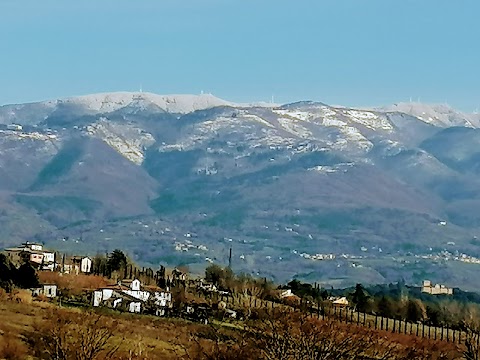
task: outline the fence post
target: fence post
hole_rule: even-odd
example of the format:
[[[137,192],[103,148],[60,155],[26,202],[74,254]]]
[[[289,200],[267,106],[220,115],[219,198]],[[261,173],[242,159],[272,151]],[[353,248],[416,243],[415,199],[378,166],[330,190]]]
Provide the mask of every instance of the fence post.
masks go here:
[[[439,340],[443,341],[443,335],[444,329],[442,324],[441,331],[441,339]]]
[[[429,325],[428,328],[428,338],[431,339],[431,325]]]
[[[383,330],[384,324],[384,318],[385,317],[381,316],[381,320],[380,329]]]
[[[363,326],[365,326],[366,322],[366,314],[364,311],[363,316]]]
[[[392,333],[395,333],[396,327],[396,320],[394,317],[393,322],[393,326]]]
[[[454,329],[453,328],[453,333],[452,342],[455,343],[455,334],[456,330]]]
[[[446,329],[446,339],[448,343],[449,341],[449,329],[448,324],[447,322]]]
[[[404,329],[404,334],[407,334],[407,324],[408,324],[406,319],[405,318]]]
[[[418,338],[419,334],[419,326],[417,321],[416,326],[416,335]]]
[[[360,318],[360,314],[358,308],[357,310],[357,325],[359,325]]]
[[[388,331],[389,322],[389,318],[388,317],[384,318],[386,319],[386,323],[385,330]]]
[[[377,314],[375,314],[375,330],[377,330],[377,324],[378,318]]]
[[[425,324],[423,320],[422,322],[422,338],[426,337],[425,336]]]

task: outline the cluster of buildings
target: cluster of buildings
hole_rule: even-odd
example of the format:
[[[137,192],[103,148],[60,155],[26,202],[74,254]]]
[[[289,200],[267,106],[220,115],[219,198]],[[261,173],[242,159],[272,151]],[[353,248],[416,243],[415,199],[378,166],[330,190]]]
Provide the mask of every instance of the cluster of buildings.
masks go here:
[[[193,242],[189,240],[185,240],[183,243],[178,241],[174,243],[175,249],[176,251],[180,251],[187,252],[190,250],[195,250],[197,249],[203,251],[208,251],[208,248],[204,245],[203,244],[197,245],[193,244]]]
[[[422,284],[422,289],[420,290],[424,293],[427,293],[433,295],[453,295],[453,288],[449,288],[442,284],[434,284],[429,280],[424,280]]]
[[[456,251],[454,253],[444,250],[438,253],[422,255],[415,255],[415,257],[425,259],[430,259],[436,261],[440,260],[445,261],[458,261],[475,264],[480,264],[480,259],[476,257],[463,253]]]
[[[321,254],[319,253],[311,255],[312,254],[304,253],[300,253],[299,255],[304,258],[306,259],[315,260],[333,260],[337,257],[336,256],[335,254]]]
[[[103,306],[122,310],[134,313],[139,313],[149,311],[153,312],[158,316],[162,316],[166,315],[167,311],[172,308],[172,295],[170,291],[160,291],[155,287],[142,286],[141,282],[137,279],[131,280],[122,280],[117,284],[104,287],[93,292],[92,303],[93,307],[99,307]]]
[[[9,260],[16,266],[18,266],[26,262],[30,263],[36,270],[59,271],[64,273],[75,274],[83,273],[88,274],[92,272],[92,259],[87,256],[68,256],[63,255],[60,260],[57,257],[57,253],[44,249],[42,244],[27,242],[16,247],[4,249],[4,251]]]

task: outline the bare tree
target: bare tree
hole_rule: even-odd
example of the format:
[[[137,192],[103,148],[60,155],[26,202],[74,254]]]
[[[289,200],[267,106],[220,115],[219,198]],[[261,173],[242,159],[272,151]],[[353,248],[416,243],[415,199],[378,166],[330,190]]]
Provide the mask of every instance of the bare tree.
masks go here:
[[[466,334],[465,344],[464,357],[467,360],[480,360],[480,328],[475,321],[466,321],[463,323],[463,327]]]
[[[31,335],[31,344],[36,356],[41,359],[62,360],[94,360],[103,357],[110,357],[117,352],[119,346],[113,344],[112,339],[114,335],[114,330],[116,326],[116,322],[109,318],[91,312],[81,313],[75,313],[57,309],[49,313],[48,320],[43,322],[34,324],[34,331]]]

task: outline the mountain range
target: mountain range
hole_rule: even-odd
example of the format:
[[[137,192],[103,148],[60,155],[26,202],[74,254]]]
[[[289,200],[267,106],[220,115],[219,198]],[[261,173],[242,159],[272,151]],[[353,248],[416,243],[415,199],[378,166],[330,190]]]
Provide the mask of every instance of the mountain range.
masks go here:
[[[139,264],[152,267],[186,265],[199,272],[211,262],[227,265],[230,247],[232,269],[282,281],[295,277],[329,286],[346,286],[356,282],[386,282],[404,279],[415,284],[427,279],[472,290],[479,286],[480,240],[476,240],[480,227],[480,115],[463,113],[444,105],[430,105],[410,102],[369,109],[356,109],[309,101],[286,104],[238,104],[217,98],[210,94],[165,96],[141,92],[97,94],[36,103],[0,106],[0,248],[26,240],[40,241],[53,248],[73,253],[97,254],[121,247]]]

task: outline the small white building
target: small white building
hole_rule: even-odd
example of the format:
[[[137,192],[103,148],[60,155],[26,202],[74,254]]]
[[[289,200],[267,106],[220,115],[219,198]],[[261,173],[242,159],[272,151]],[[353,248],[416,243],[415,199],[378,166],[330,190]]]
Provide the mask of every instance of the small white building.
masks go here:
[[[89,257],[85,256],[74,256],[65,260],[63,267],[63,273],[75,274],[77,275],[81,273],[87,274],[92,272],[92,261]]]
[[[50,298],[55,298],[57,295],[57,285],[53,284],[41,284],[41,287],[31,289],[32,293],[32,296],[38,296],[42,295],[47,297]]]
[[[114,290],[113,286],[112,288],[104,288],[94,291],[93,296],[93,306],[96,307],[100,306],[103,302],[108,300],[111,299],[114,291]]]
[[[279,294],[279,297],[282,298],[284,298],[294,296],[294,294],[293,294],[291,289],[284,289],[286,290],[282,290]]]
[[[337,298],[330,298],[335,309],[336,308],[345,308],[349,306],[349,302],[347,298],[345,297],[339,297]]]
[[[34,251],[43,251],[43,246],[42,244],[34,243],[30,243],[28,242],[24,244],[25,247],[30,249]]]
[[[80,266],[80,272],[85,273],[90,273],[92,270],[92,260],[88,257],[84,257],[81,259]]]
[[[147,301],[151,295],[150,292],[141,289],[141,282],[137,279],[135,279],[131,281],[122,281],[121,284],[123,286],[128,286],[128,289],[124,290],[123,292],[135,298],[143,301]]]
[[[23,129],[22,125],[16,124],[8,124],[7,127],[8,130],[18,131],[22,131]]]

